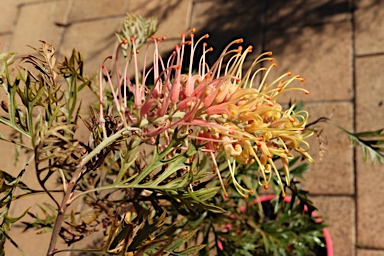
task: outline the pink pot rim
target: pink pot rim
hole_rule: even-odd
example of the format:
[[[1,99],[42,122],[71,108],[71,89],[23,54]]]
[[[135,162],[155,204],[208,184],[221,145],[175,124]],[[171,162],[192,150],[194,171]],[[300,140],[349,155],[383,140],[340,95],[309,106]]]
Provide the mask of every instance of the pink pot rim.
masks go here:
[[[327,256],[334,256],[333,245],[333,243],[329,232],[327,228],[323,228],[323,233],[327,251]],[[257,199],[255,199],[255,203],[262,202],[270,201],[276,197],[277,196],[273,194],[269,194],[267,195],[263,195],[261,196]],[[288,196],[284,198],[285,203],[286,202],[290,202],[291,201],[291,197]],[[313,211],[312,216],[316,216],[316,213],[314,212]],[[321,221],[321,218],[317,218],[317,221]]]

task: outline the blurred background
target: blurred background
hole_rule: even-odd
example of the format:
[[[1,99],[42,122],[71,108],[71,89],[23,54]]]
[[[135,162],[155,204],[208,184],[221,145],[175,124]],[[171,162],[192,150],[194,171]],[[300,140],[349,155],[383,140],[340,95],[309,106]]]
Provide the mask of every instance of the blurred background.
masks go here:
[[[288,71],[301,74],[306,81],[303,85],[312,93],[307,96],[298,94],[284,100],[303,100],[313,121],[323,116],[351,131],[377,130],[384,127],[384,71],[384,1],[378,0],[187,0],[0,0],[0,52],[13,51],[20,55],[35,53],[29,46],[40,47],[39,40],[44,40],[56,48],[59,60],[64,56],[69,56],[73,48],[81,51],[85,59],[85,70],[91,76],[96,74],[106,56],[113,55],[117,44],[115,33],[118,29],[126,12],[157,18],[159,22],[159,29],[155,35],[168,37],[161,48],[163,54],[169,53],[180,39],[180,34],[195,26],[197,35],[209,34],[208,44],[214,47],[214,52],[209,55],[212,60],[219,55],[224,46],[234,39],[244,38],[244,45],[254,45],[253,58],[265,51],[272,51],[278,65],[276,76]],[[310,192],[310,197],[319,209],[319,213],[327,222],[337,256],[375,256],[384,255],[384,202],[384,165],[364,163],[360,149],[352,148],[346,135],[331,125],[319,124],[326,142],[327,150],[323,156],[319,155],[318,145],[313,138],[311,151],[316,163],[305,177],[304,188]],[[35,250],[36,255],[45,255],[47,234],[32,236],[21,233],[21,229],[15,229],[13,233],[16,241],[27,251]],[[0,169],[17,172],[21,165],[14,162],[11,146],[1,141],[0,148]],[[22,205],[14,204],[13,212],[19,211],[27,205],[31,206],[35,203],[29,199]],[[28,183],[37,183],[33,174],[27,175],[22,180]],[[7,244],[8,255],[20,255],[11,245]],[[83,95],[83,100],[87,105],[94,99],[88,95]],[[1,126],[1,133],[8,132]]]

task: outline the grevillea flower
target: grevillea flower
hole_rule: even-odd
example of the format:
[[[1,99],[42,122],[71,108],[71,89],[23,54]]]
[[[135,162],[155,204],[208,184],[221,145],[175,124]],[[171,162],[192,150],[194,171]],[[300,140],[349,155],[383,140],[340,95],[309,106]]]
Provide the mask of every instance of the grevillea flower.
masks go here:
[[[216,160],[218,154],[225,152],[231,179],[238,192],[245,197],[254,191],[242,186],[236,179],[237,168],[241,165],[249,165],[257,161],[258,167],[259,183],[266,188],[274,172],[277,176],[284,196],[283,184],[273,158],[280,158],[285,175],[286,183],[290,182],[288,163],[293,157],[292,151],[298,152],[311,161],[313,161],[308,152],[309,146],[306,140],[311,134],[304,129],[309,115],[306,111],[294,112],[294,105],[285,110],[277,101],[281,94],[289,90],[298,90],[308,94],[306,89],[289,87],[292,82],[304,80],[298,75],[292,75],[290,71],[269,82],[268,76],[271,70],[276,66],[270,52],[263,53],[253,61],[248,70],[244,70],[244,62],[247,56],[252,50],[252,45],[243,50],[241,39],[235,40],[227,46],[214,64],[209,67],[205,60],[205,55],[213,49],[207,48],[207,44],[200,42],[209,36],[207,34],[195,42],[193,28],[187,41],[186,34],[182,34],[180,44],[176,45],[174,51],[168,59],[164,60],[159,53],[159,46],[165,38],[151,37],[148,44],[154,43],[155,48],[152,61],[154,65],[148,70],[138,67],[138,53],[134,38],[123,40],[121,44],[132,44],[132,54],[128,58],[122,77],[117,73],[117,83],[124,88],[114,86],[107,71],[108,82],[118,110],[125,126],[133,126],[141,129],[140,137],[149,141],[160,135],[168,139],[176,127],[189,134],[185,142],[187,147],[190,140],[196,140],[205,146],[202,149],[212,161],[214,170],[217,174],[225,195],[227,194]],[[197,69],[193,65],[197,45],[202,45],[203,53],[199,60]],[[183,73],[184,54],[189,50],[188,72]],[[130,108],[126,107],[128,90],[134,97],[134,105]],[[128,76],[128,67],[134,66],[134,79]],[[153,88],[146,84],[149,75],[153,75]],[[260,67],[262,63],[272,63],[265,67]],[[146,50],[144,59],[150,53]],[[102,88],[102,81],[100,77],[100,88]]]

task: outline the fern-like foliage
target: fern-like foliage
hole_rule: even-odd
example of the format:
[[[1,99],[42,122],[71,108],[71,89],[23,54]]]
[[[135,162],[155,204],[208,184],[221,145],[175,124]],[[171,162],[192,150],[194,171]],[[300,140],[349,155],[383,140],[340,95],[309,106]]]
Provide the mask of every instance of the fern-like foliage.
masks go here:
[[[377,159],[381,164],[384,164],[384,129],[380,129],[375,131],[371,131],[361,132],[356,133],[350,132],[343,128],[338,126],[344,133],[346,133],[351,142],[355,144],[360,146],[362,151],[364,161],[370,160],[374,165]]]
[[[126,52],[128,48],[133,51],[132,44],[129,40],[134,39],[136,44],[137,49],[147,42],[147,39],[151,37],[155,33],[157,29],[157,19],[154,18],[146,19],[138,15],[134,15],[129,13],[125,16],[123,24],[120,30],[116,34],[119,41],[127,40],[126,44],[122,45],[125,57],[131,54]]]
[[[33,164],[41,189],[30,189],[21,179],[25,169],[15,178],[5,171],[1,173],[1,215],[3,219],[0,229],[2,233],[1,246],[8,240],[21,250],[11,237],[7,234],[12,224],[20,220],[27,213],[33,221],[22,221],[25,231],[35,230],[39,233],[52,232],[52,237],[48,255],[56,255],[55,245],[58,237],[70,247],[85,237],[102,232],[104,236],[103,243],[97,248],[76,249],[68,248],[63,251],[103,252],[106,256],[124,253],[139,255],[189,255],[194,254],[206,245],[200,244],[184,245],[197,233],[197,229],[184,229],[187,217],[194,216],[197,208],[201,211],[224,212],[221,208],[208,202],[218,193],[218,186],[204,187],[193,185],[200,180],[210,180],[212,173],[199,149],[203,146],[193,139],[185,148],[186,135],[176,129],[172,131],[172,136],[169,143],[164,144],[164,138],[158,136],[153,144],[141,138],[137,127],[124,127],[120,117],[110,108],[102,110],[103,116],[98,115],[100,110],[90,109],[90,117],[80,119],[81,104],[78,100],[78,95],[81,90],[91,86],[91,82],[83,72],[83,60],[81,55],[75,51],[61,63],[56,63],[54,48],[42,41],[42,48],[36,48],[37,55],[29,55],[22,59],[23,64],[31,67],[22,67],[13,80],[9,71],[15,55],[2,53],[2,67],[1,82],[8,99],[2,103],[5,114],[0,117],[1,123],[10,127],[20,135],[17,140],[1,134],[0,138],[25,149],[30,155]],[[20,198],[41,193],[47,193],[53,201],[39,205],[39,213],[31,212],[27,208],[22,215],[14,217],[7,215],[12,202]],[[76,135],[81,119],[89,130],[89,142],[81,141]],[[68,210],[76,199],[81,206],[81,211]],[[176,208],[180,213],[180,219],[175,222],[171,213]],[[63,196],[60,202],[54,193],[59,193]],[[56,183],[60,184],[56,190],[50,189]],[[16,188],[21,189],[23,193],[15,194]]]

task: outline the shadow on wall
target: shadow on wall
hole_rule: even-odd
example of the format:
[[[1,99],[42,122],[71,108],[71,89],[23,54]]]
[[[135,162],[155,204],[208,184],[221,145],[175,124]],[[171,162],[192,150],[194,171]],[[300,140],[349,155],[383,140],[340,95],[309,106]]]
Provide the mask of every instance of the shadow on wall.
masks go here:
[[[145,13],[145,18],[154,17],[156,17],[158,20],[160,22],[167,19],[179,6],[182,2],[179,0],[160,0],[156,1],[150,0],[142,0],[140,1],[135,1],[139,3],[138,4],[134,6],[128,6],[131,8],[129,8],[131,13],[136,14],[142,15],[143,10]],[[183,15],[187,15],[185,14],[180,14]],[[145,6],[145,8],[142,7]],[[181,0],[184,1],[186,0]]]
[[[347,21],[351,21],[353,8],[352,0],[293,0],[289,1],[283,0],[252,0],[248,1],[216,0],[203,1],[195,0],[193,5],[191,25],[198,28],[199,36],[209,31],[211,36],[208,42],[216,49],[215,53],[211,55],[210,60],[215,59],[226,45],[233,40],[242,37],[244,38],[245,44],[253,44],[256,54],[269,50],[273,47],[274,51],[283,52],[285,47],[291,42],[295,42],[295,38],[300,35],[301,30],[309,26],[316,27],[316,33],[322,33],[325,24],[330,23],[341,23]],[[370,0],[361,8],[369,8],[381,1],[379,0]],[[297,44],[294,48],[300,53],[303,45]],[[335,25],[332,33],[337,33],[342,29]]]
[[[257,57],[261,52],[273,50],[273,54],[280,66],[280,72],[292,71],[294,73],[302,72],[308,80],[308,84],[313,85],[312,95],[306,98],[311,101],[328,99],[339,100],[349,99],[352,94],[350,89],[345,90],[345,94],[335,97],[333,90],[340,89],[345,84],[349,83],[352,78],[350,67],[351,47],[351,30],[353,5],[351,0],[250,0],[246,1],[222,0],[193,0],[192,5],[190,27],[197,27],[196,39],[209,32],[210,38],[206,39],[208,47],[212,46],[215,50],[207,55],[207,61],[210,66],[218,57],[226,45],[235,39],[244,38],[243,46],[254,45],[252,56]],[[169,3],[159,4],[146,0],[146,7],[145,16],[156,16],[161,21],[170,17],[172,12],[177,10],[183,2],[173,0]],[[368,0],[363,8],[370,8],[381,0]],[[335,85],[328,91],[322,85],[327,83]],[[196,56],[200,56],[203,48],[198,46]],[[135,7],[131,11],[140,14],[141,10]],[[198,58],[195,58],[194,68],[198,66]],[[347,78],[340,82],[340,77]],[[255,58],[247,58],[248,61]],[[246,62],[245,66],[251,64]],[[186,16],[187,14],[179,13]]]
[[[239,38],[244,38],[243,46],[253,44],[254,48],[251,58],[246,59],[249,61],[264,51],[273,51],[273,55],[279,65],[279,73],[291,71],[295,74],[302,73],[307,82],[306,84],[311,85],[311,94],[305,97],[305,101],[340,100],[349,100],[353,97],[351,88],[345,86],[352,83],[352,72],[351,67],[352,57],[352,14],[354,6],[352,0],[262,0],[237,1],[229,0],[210,0],[200,1],[193,1],[191,24],[197,28],[197,37],[209,32],[211,36],[207,39],[208,45],[214,47],[214,52],[208,55],[208,62],[211,66],[226,45],[233,40]],[[358,8],[372,8],[381,0],[365,0],[363,6],[360,0]],[[295,96],[288,92],[284,97],[283,101],[296,100]],[[246,62],[245,68],[251,63]]]
[[[243,38],[244,40],[243,46],[252,44],[254,48],[254,52],[261,52],[264,18],[263,11],[265,8],[264,0],[260,1],[255,0],[247,1],[212,0],[202,2],[198,1],[194,1],[192,12],[191,25],[197,28],[197,38],[209,32],[210,37],[206,40],[209,46],[213,47],[214,51],[208,54],[208,62],[211,66],[214,59],[215,61],[226,45],[236,39]]]
[[[227,44],[235,39],[244,38],[243,46],[254,45],[253,55],[256,56],[265,51],[273,50],[274,55],[283,66],[289,65],[281,62],[284,57],[292,66],[292,59],[303,54],[309,60],[318,59],[320,54],[331,54],[339,52],[338,47],[345,47],[345,39],[334,38],[333,41],[339,41],[339,45],[335,46],[330,37],[337,35],[349,28],[347,24],[351,23],[353,7],[352,0],[252,0],[245,1],[222,0],[193,0],[192,5],[190,26],[197,28],[196,39],[209,32],[210,37],[206,41],[208,45],[213,47],[214,51],[208,54],[208,62],[211,66]],[[149,0],[145,0],[138,5],[134,4],[129,7],[130,12],[148,17],[155,16],[160,23],[170,17],[184,2],[176,0],[154,2]],[[363,8],[369,8],[381,1],[379,0],[367,0]],[[296,70],[308,73],[305,67],[296,66]],[[201,54],[202,50],[199,46],[197,55]],[[308,42],[307,38],[312,38],[314,41]],[[179,13],[187,17],[188,13]],[[337,63],[338,67],[345,63]],[[332,23],[334,26],[325,26]],[[286,57],[292,55],[291,59]],[[108,35],[108,38],[115,38]]]

